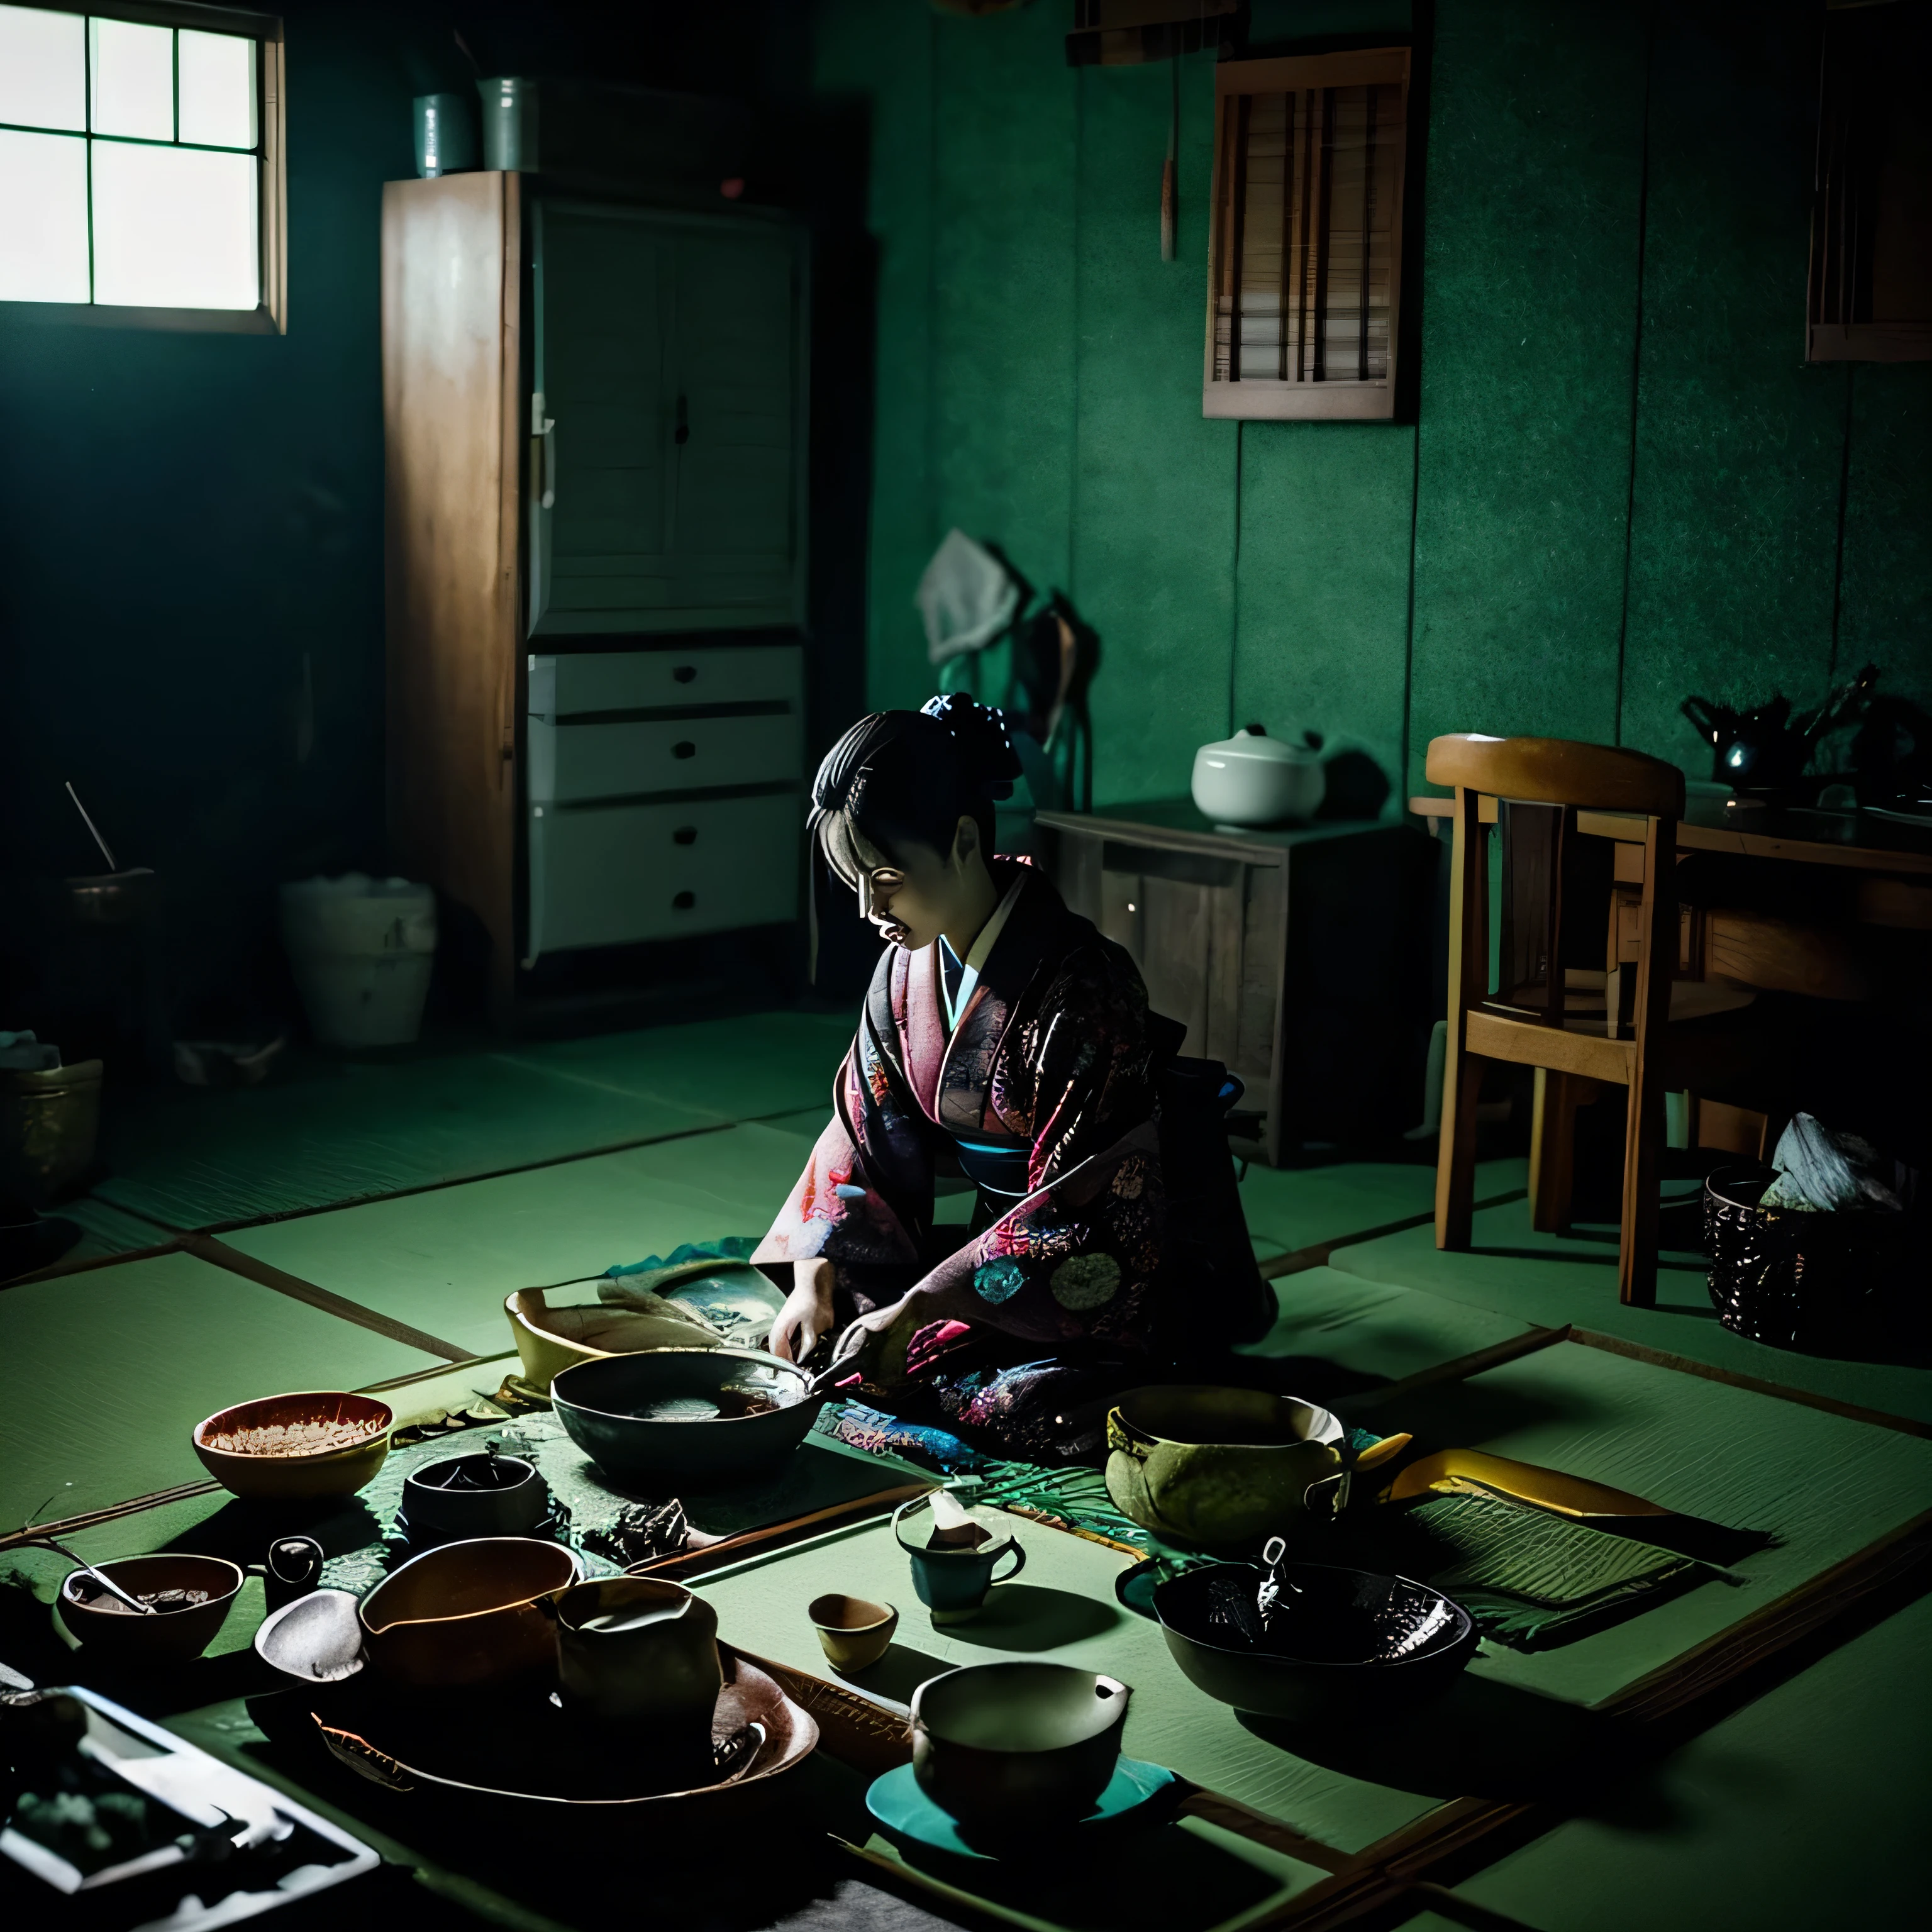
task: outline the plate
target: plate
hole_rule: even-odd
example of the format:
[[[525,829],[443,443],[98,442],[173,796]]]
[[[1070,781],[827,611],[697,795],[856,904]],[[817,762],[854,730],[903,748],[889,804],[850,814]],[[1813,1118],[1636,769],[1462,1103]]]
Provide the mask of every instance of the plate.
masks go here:
[[[1165,1822],[1165,1814],[1179,1799],[1179,1786],[1174,1774],[1163,1767],[1122,1756],[1095,1809],[1068,1832],[1025,1848],[1028,1852],[1051,1851],[1056,1857],[1106,1837],[1130,1822],[1141,1827]],[[968,1859],[999,1863],[999,1856],[968,1842],[956,1820],[935,1803],[917,1783],[914,1767],[908,1763],[880,1775],[868,1790],[866,1804],[872,1816],[887,1829],[923,1846]]]
[[[726,1676],[714,1711],[711,1737],[719,1745],[751,1724],[762,1730],[754,1752],[728,1760],[723,1773],[650,1753],[632,1735],[602,1737],[566,1714],[544,1681],[493,1688],[488,1698],[399,1697],[391,1686],[354,1679],[321,1700],[314,1718],[331,1752],[363,1775],[396,1790],[426,1787],[526,1803],[568,1807],[620,1808],[700,1798],[716,1800],[762,1785],[800,1765],[818,1746],[818,1723],[764,1672],[722,1642],[718,1647]]]

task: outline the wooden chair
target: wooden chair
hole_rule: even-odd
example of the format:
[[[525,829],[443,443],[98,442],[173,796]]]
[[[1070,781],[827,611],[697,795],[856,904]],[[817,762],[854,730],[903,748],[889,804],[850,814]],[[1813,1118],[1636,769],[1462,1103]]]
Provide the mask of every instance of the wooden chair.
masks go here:
[[[1676,890],[1676,834],[1685,791],[1678,769],[1642,753],[1563,740],[1456,734],[1432,740],[1425,766],[1430,782],[1455,788],[1450,926],[1448,1030],[1436,1206],[1438,1247],[1466,1250],[1471,1242],[1478,1103],[1485,1066],[1509,1061],[1538,1070],[1536,1225],[1559,1226],[1566,1218],[1575,1107],[1607,1085],[1628,1089],[1618,1275],[1621,1299],[1634,1305],[1654,1305],[1665,1093],[1673,1088],[1708,1092],[1734,1070],[1741,1055],[1736,1043],[1677,1034],[1670,1024],[1679,926]],[[1564,857],[1578,809],[1639,813],[1645,818],[1642,884],[1612,932],[1607,974],[1564,970]],[[1541,963],[1537,985],[1505,983],[1490,995],[1486,834],[1479,806],[1482,798],[1555,808],[1540,866],[1542,929],[1527,948]],[[1686,1016],[1702,1018],[1713,1009],[1711,998],[1690,998]],[[1608,999],[1594,988],[1609,977]]]

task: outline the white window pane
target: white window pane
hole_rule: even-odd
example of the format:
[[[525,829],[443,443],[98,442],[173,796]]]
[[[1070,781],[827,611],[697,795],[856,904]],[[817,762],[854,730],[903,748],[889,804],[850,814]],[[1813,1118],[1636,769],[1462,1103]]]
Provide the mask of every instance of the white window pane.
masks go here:
[[[92,93],[91,127],[94,133],[164,140],[174,139],[174,66],[172,30],[98,18],[89,20]]]
[[[259,304],[257,164],[254,156],[97,141],[92,148],[94,299],[103,304],[253,310]]]
[[[34,127],[81,130],[86,127],[86,72],[84,22],[82,16],[0,4],[0,121]]]
[[[86,302],[88,298],[86,140],[78,136],[32,134],[0,130],[0,300]]]
[[[178,139],[184,142],[250,149],[256,144],[256,43],[236,36],[184,30],[178,36]]]

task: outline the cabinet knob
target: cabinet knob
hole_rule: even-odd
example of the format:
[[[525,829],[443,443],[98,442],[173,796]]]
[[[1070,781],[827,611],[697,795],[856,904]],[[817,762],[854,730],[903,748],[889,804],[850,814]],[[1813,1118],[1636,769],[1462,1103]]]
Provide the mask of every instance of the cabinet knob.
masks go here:
[[[688,760],[695,755],[697,747],[693,741],[684,740],[676,742],[672,747],[673,756],[680,760]]]
[[[686,826],[676,828],[672,836],[675,844],[688,847],[694,844],[698,835],[697,828]]]
[[[674,667],[672,674],[674,682],[681,684],[688,684],[694,681],[697,674],[697,667],[691,664],[680,664]]]
[[[695,894],[689,890],[683,890],[674,896],[672,903],[674,908],[681,910],[693,909],[695,904]]]

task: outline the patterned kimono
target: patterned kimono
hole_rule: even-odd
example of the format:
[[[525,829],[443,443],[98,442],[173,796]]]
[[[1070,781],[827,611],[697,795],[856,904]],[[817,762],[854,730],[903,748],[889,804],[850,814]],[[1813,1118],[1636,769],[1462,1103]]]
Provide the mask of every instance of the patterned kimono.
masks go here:
[[[1181,1030],[1149,1012],[1143,982],[1126,953],[1069,909],[1042,873],[1003,859],[993,867],[1000,890],[1021,889],[949,1035],[938,944],[914,956],[890,946],[880,958],[854,1041],[834,1084],[834,1112],[798,1183],[752,1260],[788,1288],[792,1261],[823,1256],[835,1265],[842,1315],[885,1336],[877,1379],[929,1378],[951,1420],[985,1424],[1058,1363],[1139,1358],[1166,1346],[1177,1286],[1163,1262],[1169,1229],[1157,1105],[1162,1073]],[[934,1226],[934,1173],[953,1157],[981,1186],[970,1229]],[[1224,1148],[1219,1157],[1246,1276],[1259,1289]],[[977,1360],[1008,1366],[959,1378],[958,1364]]]

